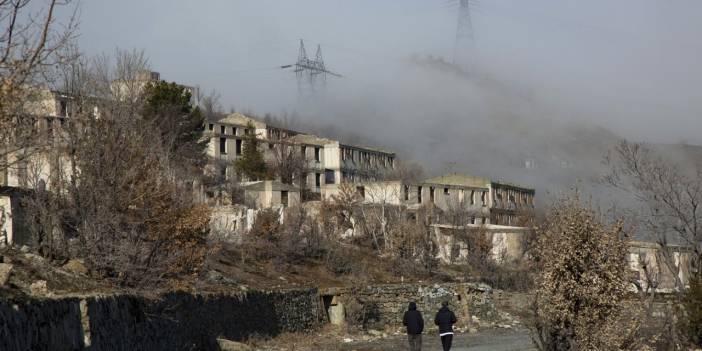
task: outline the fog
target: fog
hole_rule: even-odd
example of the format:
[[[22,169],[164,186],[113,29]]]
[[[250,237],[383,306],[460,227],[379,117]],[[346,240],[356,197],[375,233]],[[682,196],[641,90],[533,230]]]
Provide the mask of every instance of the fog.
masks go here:
[[[451,170],[534,185],[541,195],[578,182],[589,183],[601,171],[599,161],[610,145],[619,138],[658,143],[702,144],[698,114],[702,105],[702,71],[698,67],[702,46],[698,39],[702,24],[698,19],[702,4],[694,0],[659,1],[650,0],[594,1],[532,0],[475,0],[471,9],[474,37],[465,73],[448,64],[453,58],[459,1],[445,0],[372,1],[312,0],[201,1],[191,2],[125,0],[121,1],[87,0],[81,3],[81,49],[89,55],[113,51],[115,47],[144,49],[162,78],[220,92],[223,107],[288,117],[353,142],[377,145],[397,151],[402,157],[421,161],[432,175]],[[304,38],[311,57],[320,43],[327,67],[344,78],[328,77],[326,87],[313,96],[299,96],[295,73],[278,67],[296,62],[299,38]]]

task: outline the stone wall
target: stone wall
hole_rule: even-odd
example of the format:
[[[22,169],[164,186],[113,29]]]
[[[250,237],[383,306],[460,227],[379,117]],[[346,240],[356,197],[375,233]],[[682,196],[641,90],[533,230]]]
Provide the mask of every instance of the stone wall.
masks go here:
[[[231,340],[243,340],[252,336],[274,336],[283,332],[299,332],[314,329],[323,321],[317,289],[279,292],[250,292],[243,294],[195,295],[184,293],[171,293],[156,299],[125,295],[84,298],[71,298],[24,301],[0,301],[0,350],[219,350],[215,338],[220,337]]]
[[[448,301],[451,309],[455,312],[460,325],[465,325],[471,320],[470,316],[475,316],[482,320],[488,320],[498,317],[492,298],[492,289],[484,284],[462,283],[430,284],[429,285],[415,284],[399,284],[377,285],[346,289],[328,289],[322,292],[328,313],[339,309],[338,305],[343,303],[347,321],[361,323],[364,328],[379,329],[401,325],[403,315],[407,308],[410,301],[416,302],[419,309],[423,314],[427,327],[432,327],[434,316],[443,301]]]

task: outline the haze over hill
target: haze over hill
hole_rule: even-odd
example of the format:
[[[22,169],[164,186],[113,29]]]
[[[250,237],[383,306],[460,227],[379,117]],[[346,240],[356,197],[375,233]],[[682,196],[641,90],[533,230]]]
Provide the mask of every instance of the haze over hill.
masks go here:
[[[529,184],[543,190],[569,186],[579,179],[586,182],[600,172],[600,159],[611,143],[622,137],[638,141],[700,144],[698,111],[702,108],[699,90],[702,74],[696,67],[702,50],[696,39],[702,25],[695,16],[702,4],[689,0],[663,4],[655,0],[611,2],[602,0],[583,2],[540,0],[525,2],[513,0],[475,1],[473,7],[474,43],[472,65],[467,75],[427,56],[452,58],[457,14],[457,1],[411,0],[401,2],[304,0],[293,3],[272,0],[252,2],[209,1],[206,5],[182,4],[166,7],[130,0],[118,4],[100,0],[83,3],[81,48],[89,54],[112,51],[114,46],[144,48],[164,78],[220,91],[223,107],[286,116],[331,135],[394,149],[402,156],[419,160],[434,174],[451,169]],[[312,99],[298,99],[294,74],[276,68],[296,61],[298,38],[305,38],[310,54],[320,42],[328,68],[345,75],[345,79],[329,78],[325,92]],[[112,15],[131,18],[109,30],[100,25]],[[149,30],[158,27],[172,30]]]

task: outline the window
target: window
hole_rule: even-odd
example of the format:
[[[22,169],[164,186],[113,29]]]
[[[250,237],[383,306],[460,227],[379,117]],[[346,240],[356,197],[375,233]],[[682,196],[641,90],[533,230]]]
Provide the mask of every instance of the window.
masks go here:
[[[236,139],[236,154],[237,156],[242,154],[242,140],[238,139]]]
[[[226,145],[226,138],[220,138],[219,141],[219,148],[220,154],[225,155],[227,154]]]
[[[476,224],[476,219],[475,217],[471,217],[470,219],[470,223],[472,224]]]
[[[315,161],[318,162],[320,162],[320,148],[316,147],[315,146],[314,153]]]
[[[224,126],[220,126],[220,133],[222,134],[226,134],[226,127]]]
[[[470,197],[470,204],[473,205],[475,204],[475,191],[473,190],[471,190]]]
[[[435,189],[434,187],[430,187],[430,202],[433,203],[435,202]]]
[[[237,129],[236,127],[232,127],[232,135],[236,135],[237,133]]]
[[[445,187],[443,193],[444,191],[444,195],[450,195],[449,188]]]
[[[486,206],[486,193],[487,192],[483,191],[481,193],[481,200],[482,206]]]
[[[321,185],[321,174],[319,173],[315,173],[315,187],[320,187]]]
[[[208,129],[210,130],[208,131],[213,131],[214,127],[214,124],[209,124]]]
[[[67,103],[65,100],[61,100],[60,103],[60,107],[59,116],[60,116],[64,117],[68,115],[68,110]]]
[[[422,202],[422,186],[418,186],[417,189],[417,197],[418,201],[417,202],[421,204]]]
[[[306,159],[306,146],[302,145],[304,146],[301,146],[301,154],[304,159]]]
[[[289,206],[289,202],[288,191],[281,191],[281,204],[284,206]]]
[[[405,185],[403,188],[404,198],[405,201],[408,201],[409,199],[409,186]]]
[[[335,174],[333,170],[325,169],[325,184],[335,184]]]

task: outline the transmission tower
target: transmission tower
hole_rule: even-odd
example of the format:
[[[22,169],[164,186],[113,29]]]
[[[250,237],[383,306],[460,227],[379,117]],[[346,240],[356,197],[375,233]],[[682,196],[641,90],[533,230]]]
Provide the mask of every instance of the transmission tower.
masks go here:
[[[455,65],[469,66],[473,58],[473,28],[471,14],[471,6],[472,0],[459,0],[457,28],[454,50],[454,58],[453,60]]]
[[[310,97],[316,95],[318,91],[326,86],[326,82],[327,74],[338,77],[342,77],[341,75],[327,70],[322,55],[321,45],[317,45],[317,50],[314,59],[310,59],[307,54],[303,40],[301,38],[297,62],[295,64],[280,66],[284,69],[291,67],[296,74],[298,87],[298,92],[301,97]]]

